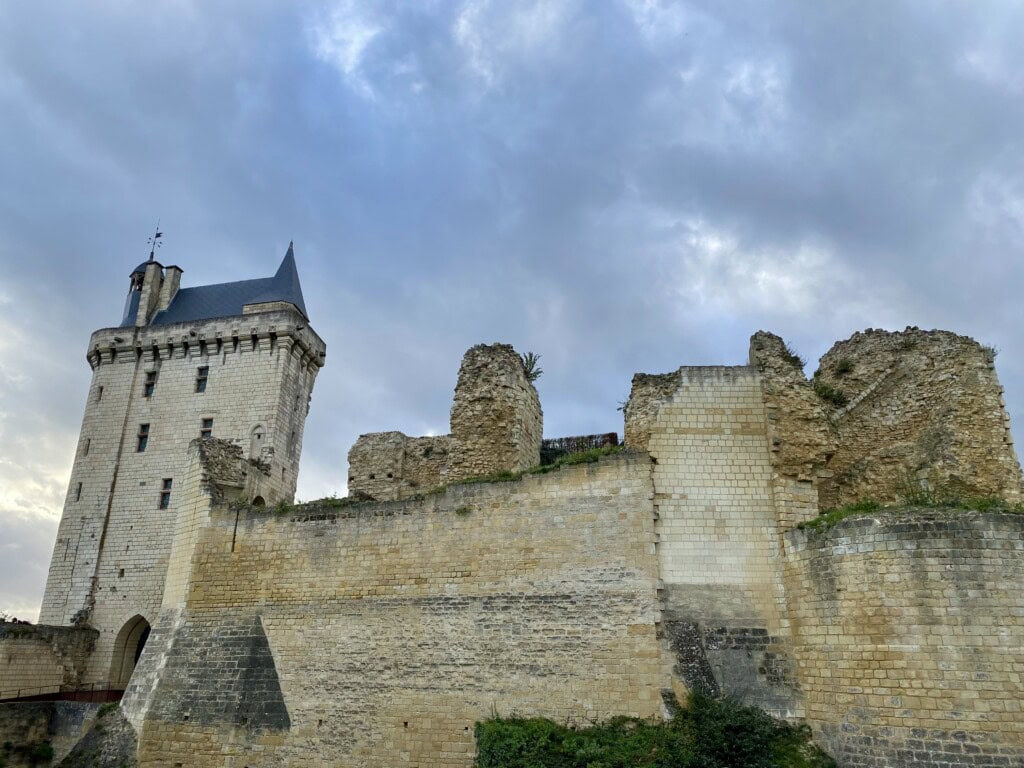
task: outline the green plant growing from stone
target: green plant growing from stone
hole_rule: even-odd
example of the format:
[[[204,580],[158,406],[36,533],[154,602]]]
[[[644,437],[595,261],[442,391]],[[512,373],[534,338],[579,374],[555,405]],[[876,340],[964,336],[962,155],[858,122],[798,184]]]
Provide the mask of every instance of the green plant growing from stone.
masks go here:
[[[521,355],[524,371],[528,380],[532,383],[536,381],[543,373],[543,369],[539,368],[539,362],[541,355],[531,352],[527,352]]]
[[[806,362],[789,344],[786,344],[783,350],[782,356],[784,360],[800,371],[804,369]]]
[[[841,408],[847,405],[849,401],[848,396],[841,390],[823,381],[817,380],[813,383],[813,388],[818,397],[836,408]]]
[[[455,509],[456,515],[461,516],[467,516],[471,514],[473,510],[470,506],[466,505],[462,505]]]
[[[852,372],[854,366],[852,362],[849,358],[842,358],[837,361],[833,368],[833,372],[835,375],[840,377]]]

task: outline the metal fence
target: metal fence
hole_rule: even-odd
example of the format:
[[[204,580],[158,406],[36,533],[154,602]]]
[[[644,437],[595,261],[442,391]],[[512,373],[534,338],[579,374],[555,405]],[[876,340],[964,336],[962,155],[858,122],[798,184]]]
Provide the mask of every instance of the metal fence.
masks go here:
[[[617,432],[600,434],[563,437],[542,440],[541,451],[541,464],[546,465],[554,463],[562,456],[598,448],[610,447],[619,445]]]
[[[73,701],[99,703],[106,703],[120,700],[124,692],[123,688],[115,687],[111,682],[100,682],[73,688],[66,686],[59,686],[27,687],[7,689],[0,689],[0,702],[21,701]]]

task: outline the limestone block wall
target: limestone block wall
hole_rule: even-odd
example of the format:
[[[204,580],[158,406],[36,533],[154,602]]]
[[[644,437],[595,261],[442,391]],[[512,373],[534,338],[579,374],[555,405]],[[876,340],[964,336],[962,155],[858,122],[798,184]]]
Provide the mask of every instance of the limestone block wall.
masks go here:
[[[931,512],[912,515],[885,515],[848,519],[827,532],[793,530],[787,534],[786,578],[807,718],[817,737],[845,768],[912,765],[927,768],[1024,765],[1024,694],[1022,652],[1024,645],[1024,515]]]
[[[63,690],[73,690],[82,682],[89,654],[94,648],[98,633],[90,629],[0,622],[0,699],[43,694]]]
[[[772,496],[772,473],[760,374],[753,367],[686,367],[665,376],[636,375],[626,413],[627,440],[643,441],[654,462],[653,475],[665,632],[674,660],[675,673],[690,687],[698,686],[735,695],[780,716],[798,716],[801,712],[782,583],[781,538]]]
[[[263,485],[267,503],[292,499],[301,451],[302,430],[316,373],[323,363],[324,345],[295,310],[221,319],[185,324],[96,331],[91,338],[89,356],[93,377],[66,503],[56,542],[41,613],[41,621],[60,625],[82,620],[101,631],[85,682],[101,682],[111,677],[119,631],[140,616],[152,625],[160,611],[176,518],[193,500],[183,481],[190,470],[189,445],[199,437],[205,419],[212,419],[212,437],[231,440],[268,466],[268,479]],[[205,389],[197,391],[198,369],[207,368]],[[169,502],[162,508],[160,498],[167,480],[171,483]],[[142,424],[149,425],[144,451],[138,451]]]
[[[123,704],[132,721],[141,724],[139,766],[307,765],[368,766],[471,766],[474,752],[473,724],[493,714],[529,713],[564,721],[625,715],[656,716],[662,712],[662,691],[668,687],[657,634],[659,615],[651,471],[648,457],[625,454],[508,483],[462,485],[426,498],[401,502],[306,506],[284,514],[254,510],[216,509],[199,539],[185,608],[158,623],[135,676],[155,683],[153,698],[131,689]]]
[[[838,430],[838,449],[827,466],[834,476],[822,485],[823,506],[834,506],[865,498],[896,500],[910,488],[946,487],[971,495],[996,495],[1015,500],[1020,498],[1022,477],[1009,428],[1009,422],[994,364],[994,352],[970,338],[947,332],[910,328],[898,333],[869,329],[833,346],[822,358],[817,380],[843,392],[851,402],[830,414]]]
[[[451,433],[455,443],[450,479],[489,475],[506,470],[519,471],[539,465],[541,440],[543,435],[543,417],[536,389],[528,379],[521,359],[510,344],[475,345],[465,353],[460,369],[451,414]]]

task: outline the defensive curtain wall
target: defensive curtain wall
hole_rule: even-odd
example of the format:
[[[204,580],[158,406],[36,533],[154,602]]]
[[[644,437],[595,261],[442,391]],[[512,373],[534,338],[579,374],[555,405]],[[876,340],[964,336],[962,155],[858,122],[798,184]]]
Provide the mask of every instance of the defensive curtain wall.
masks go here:
[[[244,459],[208,440],[193,446],[194,478],[208,499],[178,521],[173,556],[179,566],[164,592],[163,608],[122,706],[139,735],[139,765],[262,766],[287,764],[469,766],[473,755],[473,723],[494,714],[522,713],[580,722],[620,715],[659,716],[696,684],[739,696],[781,716],[804,717],[843,766],[1006,766],[1024,761],[1024,733],[1020,727],[1024,520],[1011,514],[934,512],[853,518],[830,530],[797,527],[817,515],[817,494],[827,482],[843,487],[829,466],[842,449],[836,418],[776,336],[756,334],[748,367],[683,368],[665,376],[637,375],[626,413],[626,450],[598,461],[504,482],[453,485],[424,496],[394,501],[327,501],[277,510],[228,504],[229,495],[245,498],[234,463]],[[1011,490],[1020,469],[1002,430],[964,436],[964,444],[983,444],[1003,461],[979,463],[974,480]],[[994,374],[966,379],[966,395],[999,399]],[[909,378],[900,390],[917,389],[916,403],[942,382]],[[871,392],[854,407],[884,407],[899,422],[897,406],[874,403]]]

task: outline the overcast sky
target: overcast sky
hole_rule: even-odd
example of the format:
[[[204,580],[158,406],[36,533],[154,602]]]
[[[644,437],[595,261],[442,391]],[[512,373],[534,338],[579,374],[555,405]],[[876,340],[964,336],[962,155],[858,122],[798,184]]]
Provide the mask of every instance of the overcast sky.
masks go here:
[[[1024,6],[1016,2],[659,2],[655,0],[228,2],[185,0],[0,3],[0,609],[36,618],[91,374],[83,356],[90,331],[118,323],[131,269],[147,255],[146,240],[158,218],[166,235],[161,260],[183,266],[185,286],[272,275],[292,238],[312,323],[329,347],[314,393],[299,479],[300,499],[345,492],[346,453],[359,433],[393,428],[412,434],[445,433],[460,355],[473,343],[501,341],[542,354],[541,394],[547,437],[623,429],[618,411],[634,371],[663,372],[685,364],[742,364],[751,333],[762,328],[782,334],[814,365],[831,343],[863,328],[939,327],[963,332],[999,349],[998,366],[1018,436],[1024,426],[1024,341],[1020,336],[1024,228]]]

